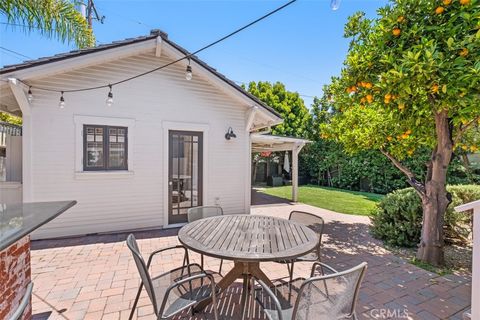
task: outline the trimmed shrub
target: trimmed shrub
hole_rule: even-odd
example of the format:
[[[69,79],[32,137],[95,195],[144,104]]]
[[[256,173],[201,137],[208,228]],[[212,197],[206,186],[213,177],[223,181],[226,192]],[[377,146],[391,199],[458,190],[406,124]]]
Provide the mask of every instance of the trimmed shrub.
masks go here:
[[[407,247],[414,247],[419,243],[420,239],[422,223],[422,212],[421,199],[412,188],[398,190],[393,192],[384,197],[372,214],[371,218],[372,224],[371,229],[373,236],[386,242],[391,245]],[[459,213],[454,211],[454,207],[459,205],[480,199],[480,186],[474,185],[456,185],[454,186],[447,186],[447,190],[452,194],[452,202],[448,208],[445,217],[445,238],[447,242],[459,242],[463,243],[467,242],[472,230],[472,221],[473,215],[469,212]]]

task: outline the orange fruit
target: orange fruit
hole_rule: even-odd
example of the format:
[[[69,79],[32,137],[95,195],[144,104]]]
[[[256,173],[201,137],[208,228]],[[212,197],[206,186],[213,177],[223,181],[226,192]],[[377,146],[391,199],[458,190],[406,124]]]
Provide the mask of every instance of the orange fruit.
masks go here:
[[[393,137],[392,136],[388,136],[387,139],[388,141],[392,141]]]
[[[407,130],[405,133],[408,135],[409,135],[413,132],[411,130]]]
[[[443,0],[443,4],[446,5],[450,5],[452,1],[453,0]]]
[[[467,48],[463,48],[459,53],[460,56],[465,57],[468,55],[469,51]]]
[[[459,1],[461,5],[469,5],[471,1],[469,0],[461,0]]]
[[[471,146],[470,149],[471,152],[475,152],[479,149],[475,146]]]
[[[373,96],[370,94],[369,93],[366,97],[366,100],[369,102],[367,103],[372,103],[373,99]]]
[[[401,32],[402,31],[398,28],[394,28],[392,31],[392,34],[396,37],[400,36]]]
[[[365,88],[369,89],[372,88],[372,83],[366,82],[365,84]]]
[[[409,135],[404,133],[403,135],[402,133],[402,138],[405,139],[406,139],[410,136]]]
[[[440,6],[436,8],[435,11],[436,14],[441,14],[445,11],[444,7]]]
[[[433,84],[435,85],[432,85],[431,92],[434,93],[438,93],[439,87],[437,84]]]
[[[402,23],[405,19],[405,17],[404,16],[400,16],[397,18],[397,22]]]
[[[461,147],[463,150],[467,150],[468,148],[468,147],[464,145]]]

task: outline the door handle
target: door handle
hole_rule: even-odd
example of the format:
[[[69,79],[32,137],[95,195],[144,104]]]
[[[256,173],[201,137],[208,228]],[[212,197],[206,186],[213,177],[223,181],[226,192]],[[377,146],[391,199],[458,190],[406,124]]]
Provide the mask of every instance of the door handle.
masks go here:
[[[170,180],[168,184],[170,185],[168,186],[170,186],[174,185],[173,184],[172,180],[171,182]]]

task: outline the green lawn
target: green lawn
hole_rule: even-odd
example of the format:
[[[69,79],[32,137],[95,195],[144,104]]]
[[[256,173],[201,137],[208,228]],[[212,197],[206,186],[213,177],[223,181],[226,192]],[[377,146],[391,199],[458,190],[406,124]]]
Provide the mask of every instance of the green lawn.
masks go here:
[[[299,186],[299,202],[326,209],[342,213],[361,215],[369,215],[376,203],[380,201],[383,195],[364,192],[359,192],[311,185]],[[258,190],[267,194],[283,198],[291,199],[291,186],[283,186],[281,187],[269,187]]]

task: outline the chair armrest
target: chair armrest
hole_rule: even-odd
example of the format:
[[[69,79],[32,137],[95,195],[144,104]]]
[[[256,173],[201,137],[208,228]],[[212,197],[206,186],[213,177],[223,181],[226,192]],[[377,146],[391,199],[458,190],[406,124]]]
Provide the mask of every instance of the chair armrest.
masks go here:
[[[267,285],[261,280],[254,277],[253,276],[254,281],[256,281],[261,287],[263,291],[265,291],[275,304],[276,309],[277,307],[278,320],[283,320],[282,309],[281,305],[278,299],[268,285]]]
[[[20,303],[20,304],[13,314],[10,316],[9,320],[17,320],[22,318],[23,314],[29,303],[31,298],[33,286],[33,282],[30,282],[27,286],[26,291]]]
[[[329,271],[333,273],[337,273],[338,271],[331,267],[326,264],[319,262],[315,262],[312,266],[311,273],[310,277],[314,277],[317,266],[320,266],[322,271],[322,275],[324,275],[323,270],[323,268],[325,268],[329,270]]]
[[[215,281],[213,276],[210,274],[205,273],[201,273],[183,279],[174,283],[174,284],[170,285],[165,292],[164,296],[160,310],[160,315],[163,316],[163,314],[162,314],[167,302],[171,291],[176,288],[184,285],[185,283],[190,282],[194,280],[204,278],[208,278],[210,282],[212,292],[211,293],[214,300],[215,302],[216,286]],[[172,316],[180,310],[178,310],[173,313],[169,315],[167,315],[167,319],[168,318]],[[190,306],[191,305],[186,305],[182,310]]]
[[[185,255],[187,258],[187,264],[189,263],[188,258],[188,252],[186,248],[184,246],[180,245],[176,245],[176,246],[169,247],[156,250],[151,253],[148,259],[147,266],[148,269],[150,265],[154,256],[159,253],[161,253],[168,250],[179,249],[184,249],[185,253]]]

